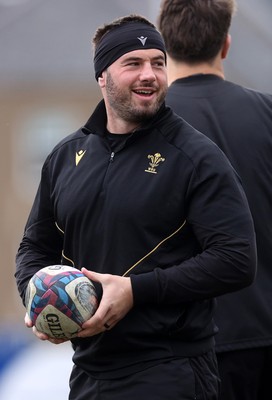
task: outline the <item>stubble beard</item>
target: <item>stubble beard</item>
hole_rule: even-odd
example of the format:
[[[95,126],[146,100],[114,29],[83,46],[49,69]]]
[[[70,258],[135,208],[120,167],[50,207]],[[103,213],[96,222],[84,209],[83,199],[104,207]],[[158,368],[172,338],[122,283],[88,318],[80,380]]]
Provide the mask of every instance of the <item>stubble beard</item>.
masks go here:
[[[119,89],[115,84],[109,72],[108,71],[107,78],[106,91],[108,100],[111,107],[118,116],[122,119],[128,122],[141,123],[153,117],[157,112],[161,106],[165,98],[166,94],[167,88],[161,91],[155,102],[151,103],[147,101],[142,104],[142,106],[138,106],[133,104],[131,96],[131,92],[125,92]]]

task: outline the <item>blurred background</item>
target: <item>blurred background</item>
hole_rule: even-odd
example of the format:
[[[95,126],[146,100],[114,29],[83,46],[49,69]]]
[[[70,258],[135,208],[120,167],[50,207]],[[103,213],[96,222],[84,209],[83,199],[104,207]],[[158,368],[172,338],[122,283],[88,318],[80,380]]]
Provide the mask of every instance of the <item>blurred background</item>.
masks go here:
[[[58,141],[84,124],[100,99],[100,93],[93,75],[91,39],[97,27],[118,17],[131,13],[140,13],[155,23],[159,10],[160,0],[138,0],[133,2],[125,0],[0,0],[0,129],[1,138],[0,171],[1,185],[0,208],[0,252],[1,256],[0,303],[0,400],[28,399],[36,399],[38,390],[40,400],[47,398],[66,400],[68,395],[68,379],[72,364],[70,344],[56,346],[33,339],[32,333],[25,328],[23,323],[24,311],[16,289],[14,277],[15,267],[14,259],[39,180],[41,166],[47,154]],[[225,74],[228,79],[254,89],[272,93],[272,0],[238,0],[238,11],[231,26],[232,44],[229,56],[225,63]],[[42,383],[42,391],[38,389]]]

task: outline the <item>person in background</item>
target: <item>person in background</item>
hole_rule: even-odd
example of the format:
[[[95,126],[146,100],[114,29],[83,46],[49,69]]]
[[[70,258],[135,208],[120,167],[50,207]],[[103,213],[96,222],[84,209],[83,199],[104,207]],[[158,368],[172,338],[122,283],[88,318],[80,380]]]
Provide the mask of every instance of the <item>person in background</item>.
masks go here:
[[[216,356],[214,350],[214,336],[217,330],[213,320],[214,297],[246,287],[254,282],[256,270],[256,244],[252,218],[244,191],[236,173],[221,150],[205,136],[197,131],[165,106],[165,96],[168,89],[165,46],[160,34],[153,24],[142,16],[128,15],[98,28],[94,37],[94,70],[103,98],[84,126],[60,142],[48,156],[43,166],[41,180],[16,258],[16,280],[23,303],[28,281],[38,269],[49,265],[62,263],[78,267],[95,283],[99,298],[99,306],[95,314],[86,322],[76,338],[72,339],[74,367],[70,379],[70,400],[126,400],[130,399],[169,400],[217,399],[219,382]],[[63,340],[50,338],[37,330],[26,316],[25,322],[41,340],[47,340],[57,344]]]
[[[171,106],[176,113],[215,142],[225,153],[240,176],[246,193],[254,220],[257,240],[258,259],[257,278],[252,286],[237,292],[218,297],[215,320],[220,332],[216,335],[216,349],[221,379],[221,400],[263,400],[272,398],[271,382],[272,376],[272,315],[271,311],[272,297],[272,140],[272,96],[252,90],[226,80],[223,67],[223,63],[229,51],[231,40],[229,30],[233,15],[236,11],[235,0],[166,0],[161,2],[161,7],[158,17],[158,27],[165,41],[168,59],[169,88],[165,102]]]

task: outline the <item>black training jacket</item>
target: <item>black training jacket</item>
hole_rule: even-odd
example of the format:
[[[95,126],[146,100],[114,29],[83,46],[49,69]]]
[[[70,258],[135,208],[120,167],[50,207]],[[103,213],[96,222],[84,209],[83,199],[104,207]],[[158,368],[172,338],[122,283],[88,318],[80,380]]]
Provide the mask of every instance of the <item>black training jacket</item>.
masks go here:
[[[244,290],[218,298],[218,305],[216,309],[215,319],[220,331],[216,337],[216,348],[218,352],[228,351],[272,345],[272,315],[271,311],[272,297],[272,95],[249,89],[222,79],[214,75],[197,75],[175,81],[169,88],[167,102],[173,109],[187,121],[214,141],[225,153],[240,176],[246,193],[253,218],[255,227],[258,255],[257,275],[254,284]]]
[[[114,328],[92,338],[72,340],[75,351],[73,359],[76,365],[90,375],[100,378],[121,376],[155,364],[159,361],[182,356],[199,355],[212,348],[217,329],[213,321],[214,297],[243,288],[251,284],[255,277],[256,255],[254,229],[246,198],[237,175],[221,150],[205,136],[197,131],[163,105],[155,117],[129,137],[120,149],[113,153],[104,134],[106,123],[105,107],[102,100],[85,126],[59,143],[45,161],[42,171],[41,181],[17,256],[16,277],[19,291],[23,299],[28,280],[39,268],[60,262],[97,271],[131,277],[135,307]]]

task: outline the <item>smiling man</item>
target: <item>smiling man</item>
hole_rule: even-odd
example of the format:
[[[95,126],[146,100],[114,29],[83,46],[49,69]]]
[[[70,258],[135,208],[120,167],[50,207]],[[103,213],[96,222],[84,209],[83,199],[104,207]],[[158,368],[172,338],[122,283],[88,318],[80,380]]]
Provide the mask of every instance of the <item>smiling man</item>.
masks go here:
[[[127,23],[119,25],[117,21],[115,28],[108,31],[108,26],[98,29],[93,40],[95,48],[95,55],[94,59],[95,75],[103,95],[107,112],[107,127],[110,132],[126,133],[135,129],[140,124],[154,115],[159,109],[165,98],[167,89],[166,60],[166,56],[163,42],[159,34],[153,27],[142,22],[131,22],[129,17]],[[146,36],[138,36],[140,32],[145,32]],[[142,30],[144,25],[144,31],[139,30],[142,25]]]
[[[24,301],[27,283],[34,273],[44,266],[61,263],[75,266],[83,271],[96,285],[100,303],[95,315],[86,322],[76,338],[72,339],[74,365],[70,380],[70,400],[162,400],[217,399],[219,382],[214,347],[214,339],[217,329],[213,321],[214,297],[243,288],[251,284],[255,277],[256,257],[254,229],[246,198],[237,175],[224,155],[215,144],[176,115],[164,103],[167,88],[166,57],[164,42],[152,23],[140,16],[130,14],[98,29],[94,37],[95,53],[94,59],[95,75],[102,92],[103,98],[84,127],[67,137],[55,147],[44,163],[40,184],[17,255],[16,279],[21,297]],[[37,330],[26,317],[25,322],[39,339],[58,344],[61,340],[51,339]]]

